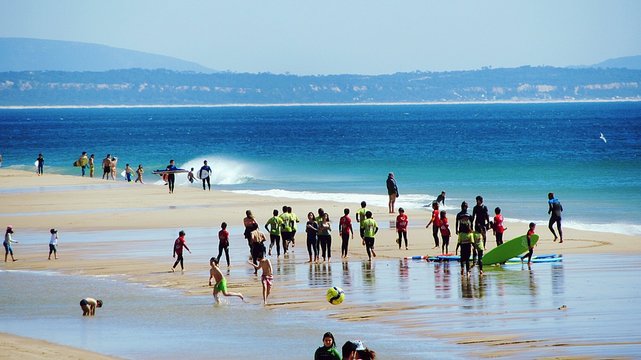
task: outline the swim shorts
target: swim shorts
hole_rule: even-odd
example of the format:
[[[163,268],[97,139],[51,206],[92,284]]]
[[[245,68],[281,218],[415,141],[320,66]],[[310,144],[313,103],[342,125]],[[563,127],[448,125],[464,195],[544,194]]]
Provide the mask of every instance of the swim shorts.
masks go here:
[[[271,287],[273,282],[273,276],[271,275],[262,275],[261,279],[264,284]]]
[[[214,289],[224,293],[228,292],[227,291],[227,283],[225,278],[223,278],[220,282],[216,283]]]

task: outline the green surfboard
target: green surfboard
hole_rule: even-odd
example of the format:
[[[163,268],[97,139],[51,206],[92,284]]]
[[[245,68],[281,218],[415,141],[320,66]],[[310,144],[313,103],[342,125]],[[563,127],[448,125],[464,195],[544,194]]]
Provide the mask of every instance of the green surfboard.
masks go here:
[[[527,239],[527,235],[523,235],[508,241],[484,254],[482,261],[484,265],[488,265],[506,262],[512,258],[520,255],[528,251]],[[531,236],[532,245],[536,244],[539,238],[539,236],[535,234]]]

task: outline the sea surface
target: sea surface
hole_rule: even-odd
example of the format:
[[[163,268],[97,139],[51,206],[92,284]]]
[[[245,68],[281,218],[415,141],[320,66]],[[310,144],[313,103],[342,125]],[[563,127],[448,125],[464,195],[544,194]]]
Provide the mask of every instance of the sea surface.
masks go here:
[[[385,182],[388,172],[394,172],[399,186],[399,206],[425,209],[442,190],[447,192],[446,208],[452,217],[463,200],[473,204],[475,195],[482,195],[491,211],[498,205],[507,219],[547,223],[547,192],[554,192],[564,206],[564,227],[640,235],[637,210],[641,200],[641,102],[600,103],[319,106],[278,106],[244,107],[0,109],[0,152],[4,158],[3,167],[33,170],[38,152],[45,156],[45,173],[79,174],[80,170],[71,166],[83,150],[95,154],[98,165],[108,152],[118,158],[119,173],[127,162],[135,168],[140,163],[145,167],[147,180],[155,181],[150,170],[164,168],[170,159],[175,159],[179,167],[198,170],[205,158],[213,165],[214,189],[284,197],[341,201],[356,207],[364,199],[370,204],[386,206],[387,200]],[[191,186],[184,177],[177,180],[183,186]]]

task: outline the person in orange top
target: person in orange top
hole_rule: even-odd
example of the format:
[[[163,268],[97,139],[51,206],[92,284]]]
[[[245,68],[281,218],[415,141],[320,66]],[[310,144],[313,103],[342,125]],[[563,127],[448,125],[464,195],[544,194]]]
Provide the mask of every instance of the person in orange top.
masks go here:
[[[503,244],[503,234],[506,229],[503,224],[503,217],[501,214],[501,210],[498,206],[495,209],[495,217],[494,215],[492,226],[493,230],[493,234],[494,234],[496,238],[496,242],[497,246],[499,246]]]
[[[439,239],[438,235],[440,226],[441,225],[440,218],[439,205],[435,200],[432,204],[432,206],[433,210],[431,219],[429,222],[426,226],[426,228],[430,228],[428,227],[433,224],[433,235],[435,243],[434,249],[439,247]]]
[[[405,249],[408,250],[407,230],[408,222],[408,218],[403,208],[402,207],[398,209],[399,214],[396,219],[396,229],[398,234],[398,238],[397,242],[400,250],[401,248],[402,239],[404,238],[405,244]]]

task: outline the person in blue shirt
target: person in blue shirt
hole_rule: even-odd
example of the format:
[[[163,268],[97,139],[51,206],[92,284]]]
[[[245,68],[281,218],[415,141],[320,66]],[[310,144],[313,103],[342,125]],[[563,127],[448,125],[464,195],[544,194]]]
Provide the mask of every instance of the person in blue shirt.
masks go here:
[[[212,172],[212,170],[208,164],[207,160],[204,160],[204,164],[200,169],[198,175],[199,177],[202,181],[203,190],[206,190],[205,185],[206,183],[209,190],[210,191],[211,190],[210,179]]]

